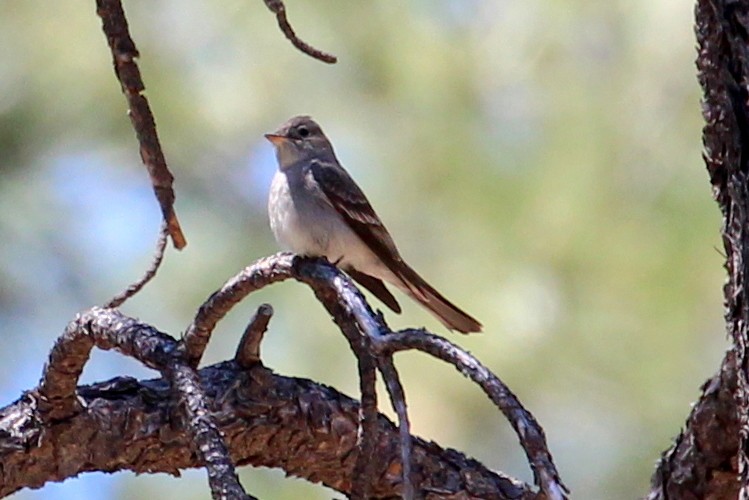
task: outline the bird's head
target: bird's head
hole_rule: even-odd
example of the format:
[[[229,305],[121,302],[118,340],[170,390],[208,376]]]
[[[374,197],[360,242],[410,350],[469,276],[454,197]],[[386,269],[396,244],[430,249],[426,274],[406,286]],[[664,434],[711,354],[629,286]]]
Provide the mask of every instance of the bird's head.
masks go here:
[[[284,123],[276,132],[265,134],[265,138],[274,145],[280,169],[283,170],[301,162],[316,159],[328,159],[334,156],[332,146],[318,124],[308,116],[297,116]]]

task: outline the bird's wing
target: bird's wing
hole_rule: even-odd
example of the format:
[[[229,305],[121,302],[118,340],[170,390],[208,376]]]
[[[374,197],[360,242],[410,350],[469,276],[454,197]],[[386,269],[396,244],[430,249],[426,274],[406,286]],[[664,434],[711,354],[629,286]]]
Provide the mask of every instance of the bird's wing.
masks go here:
[[[310,172],[315,182],[334,208],[351,228],[374,253],[399,277],[402,273],[403,261],[390,235],[362,191],[346,171],[338,165],[330,162],[313,161],[310,165]]]
[[[361,190],[345,170],[334,162],[311,161],[309,170],[316,185],[322,192],[333,207],[360,238],[401,281],[412,297],[432,312],[450,329],[454,329],[464,333],[481,331],[481,324],[475,319],[449,301],[430,285],[403,261],[391,237]],[[385,290],[383,282],[361,281],[357,276],[351,275],[397,312],[388,302],[378,294],[380,285]]]

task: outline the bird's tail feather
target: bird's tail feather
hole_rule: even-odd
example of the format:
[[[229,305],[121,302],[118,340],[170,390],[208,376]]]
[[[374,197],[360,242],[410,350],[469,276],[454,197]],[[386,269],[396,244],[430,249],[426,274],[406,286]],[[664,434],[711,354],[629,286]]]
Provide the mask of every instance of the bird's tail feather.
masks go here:
[[[481,323],[452,303],[430,285],[415,271],[405,264],[399,270],[399,277],[402,282],[399,287],[407,294],[431,312],[444,325],[449,329],[458,331],[465,334],[482,331]]]

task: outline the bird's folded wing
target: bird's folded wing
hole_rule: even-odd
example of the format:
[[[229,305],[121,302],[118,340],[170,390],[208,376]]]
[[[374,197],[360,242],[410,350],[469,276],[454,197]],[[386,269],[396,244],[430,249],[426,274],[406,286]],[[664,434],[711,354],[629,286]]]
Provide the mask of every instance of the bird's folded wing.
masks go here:
[[[362,240],[396,276],[401,276],[403,262],[392,238],[360,188],[344,169],[338,165],[329,162],[313,161],[310,166],[310,172],[314,181],[334,208],[351,228]]]

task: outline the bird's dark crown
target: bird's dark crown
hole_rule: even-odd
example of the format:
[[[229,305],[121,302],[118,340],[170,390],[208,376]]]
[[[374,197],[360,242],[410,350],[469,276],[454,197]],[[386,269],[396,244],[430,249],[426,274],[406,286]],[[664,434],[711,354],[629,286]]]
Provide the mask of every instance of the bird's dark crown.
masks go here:
[[[322,138],[328,141],[320,127],[310,116],[295,116],[283,124],[275,134],[297,141],[301,141],[312,140]]]

